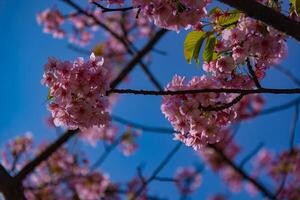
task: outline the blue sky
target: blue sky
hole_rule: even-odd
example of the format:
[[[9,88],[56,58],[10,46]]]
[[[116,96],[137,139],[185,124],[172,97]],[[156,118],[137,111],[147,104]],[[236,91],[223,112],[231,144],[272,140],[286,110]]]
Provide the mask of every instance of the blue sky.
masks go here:
[[[8,139],[28,131],[32,132],[37,141],[53,139],[57,136],[46,126],[45,119],[49,114],[46,108],[46,101],[47,89],[40,84],[43,71],[43,66],[50,55],[63,59],[73,59],[80,55],[67,48],[67,40],[55,40],[49,35],[43,34],[40,26],[38,26],[35,19],[36,13],[54,5],[60,8],[66,8],[60,1],[46,0],[41,1],[29,0],[25,2],[17,0],[1,0],[0,5],[0,42],[1,46],[0,51],[1,68],[0,85],[1,96],[0,101],[0,147],[2,147]],[[119,151],[114,151],[109,159],[104,163],[102,170],[108,173],[113,180],[124,181],[132,177],[136,172],[136,166],[145,163],[144,175],[149,175],[175,144],[171,136],[144,133],[139,141],[140,151],[128,158],[121,155]],[[288,148],[289,130],[293,109],[271,115],[260,117],[254,120],[243,122],[236,139],[243,147],[243,152],[238,159],[242,159],[247,153],[252,150],[261,142],[267,147],[277,151]],[[198,66],[187,64],[183,56],[183,42],[187,31],[183,31],[179,34],[170,32],[155,48],[168,52],[167,56],[153,54],[153,60],[150,69],[164,85],[171,80],[174,74],[185,75],[189,77],[203,73]],[[161,97],[151,97],[124,95],[120,99],[114,110],[114,114],[124,117],[130,120],[148,125],[170,127],[169,123],[164,118],[160,110]],[[173,176],[176,166],[186,166],[202,162],[191,149],[182,146],[181,149],[161,173],[162,176]],[[203,178],[204,185],[190,199],[204,199],[209,194],[216,192],[227,192],[226,186],[220,181],[219,177],[212,174],[209,169],[205,169]],[[289,55],[282,64],[296,75],[300,72],[298,64],[300,45],[292,39],[289,43]],[[140,89],[154,89],[138,66],[131,74],[131,82],[121,87]],[[275,70],[269,70],[263,85],[267,87],[282,88],[295,86]],[[177,193],[175,188],[172,184],[164,183],[153,183],[150,190],[170,199],[176,199]],[[283,95],[268,95],[266,108],[284,102],[297,97]],[[79,144],[77,148],[87,151],[93,160],[102,153],[101,147],[93,149],[84,144]],[[261,199],[261,197],[251,198],[244,191],[230,199]],[[296,142],[299,143],[299,133],[296,137]]]

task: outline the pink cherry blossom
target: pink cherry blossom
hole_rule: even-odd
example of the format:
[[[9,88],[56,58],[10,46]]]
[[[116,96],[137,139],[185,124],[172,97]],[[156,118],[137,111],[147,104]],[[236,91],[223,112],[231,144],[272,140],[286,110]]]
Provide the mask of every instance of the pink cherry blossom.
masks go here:
[[[161,107],[161,109],[165,116],[171,123],[177,133],[175,135],[175,139],[182,141],[188,146],[192,146],[196,151],[202,146],[208,143],[213,144],[221,141],[224,137],[224,130],[234,121],[237,115],[233,107],[218,111],[205,111],[204,108],[211,106],[215,106],[219,104],[225,104],[230,102],[234,97],[234,95],[229,94],[203,93],[198,94],[192,94],[168,96],[163,97],[163,101]],[[187,84],[184,77],[174,76],[173,80],[166,87],[167,90],[182,90],[208,88],[219,88],[222,86],[219,80],[212,77],[203,76],[199,77],[193,77]]]
[[[63,126],[70,129],[83,128],[89,128],[95,126],[103,127],[107,125],[110,119],[108,111],[109,103],[108,99],[106,96],[106,91],[109,87],[109,81],[110,79],[108,70],[103,63],[103,59],[96,57],[92,54],[89,61],[85,62],[83,58],[79,58],[73,62],[65,61],[61,61],[51,57],[45,67],[45,71],[43,77],[42,83],[48,87],[49,87],[49,93],[50,101],[48,108],[52,114],[56,126]]]
[[[179,191],[183,194],[189,194],[194,192],[200,187],[202,180],[202,178],[199,172],[193,167],[186,167],[184,168],[178,168],[176,172],[175,178],[176,182],[175,183]]]

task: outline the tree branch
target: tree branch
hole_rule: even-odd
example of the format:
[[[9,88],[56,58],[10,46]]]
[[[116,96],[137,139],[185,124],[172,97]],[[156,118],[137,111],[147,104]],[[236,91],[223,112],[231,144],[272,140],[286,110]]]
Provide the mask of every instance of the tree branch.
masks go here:
[[[284,33],[294,38],[299,41],[300,41],[300,23],[299,23],[295,21],[275,10],[269,7],[263,5],[254,0],[217,0],[228,5],[244,12],[250,17],[258,20],[263,22]]]
[[[298,102],[295,106],[295,110],[294,110],[292,122],[290,130],[290,151],[293,152],[294,148],[294,143],[296,131],[298,119],[299,117],[299,104]]]
[[[111,88],[115,88],[128,74],[134,67],[154,46],[160,39],[163,35],[165,35],[167,31],[163,29],[162,29],[156,33],[149,41],[144,47],[145,48],[141,49],[125,67],[121,72],[119,76],[110,84]]]
[[[212,149],[219,155],[220,155],[223,160],[238,173],[246,180],[250,182],[251,183],[267,197],[270,199],[275,200],[277,199],[275,195],[266,188],[259,182],[255,179],[253,178],[245,172],[229,158],[223,153],[224,152],[215,146],[216,145],[209,144],[208,147]]]
[[[262,87],[256,75],[250,62],[249,57],[246,61],[249,72],[257,88],[262,88]]]
[[[136,192],[134,195],[133,199],[135,199],[141,194],[148,184],[154,180],[159,173],[165,166],[175,154],[180,148],[180,147],[182,143],[180,141],[163,160],[159,165],[154,171],[152,174],[142,185]]]
[[[284,89],[263,88],[255,89],[238,89],[232,88],[234,89],[224,88],[203,88],[205,89],[185,90],[178,90],[174,91],[168,90],[163,91],[143,90],[123,89],[112,89],[108,91],[107,90],[107,94],[115,93],[118,94],[126,94],[143,95],[158,96],[179,95],[191,94],[210,93],[215,93],[240,94],[244,95],[255,94],[300,94],[300,88]]]
[[[109,8],[105,7],[100,4],[96,2],[92,2],[93,4],[100,8],[101,8],[102,12],[102,13],[109,12],[124,12],[135,9],[138,9],[138,7],[134,7],[132,6],[128,7],[114,8]]]
[[[112,120],[118,122],[122,124],[131,126],[137,129],[140,129],[144,131],[159,133],[165,134],[169,135],[175,132],[173,129],[159,127],[155,127],[147,126],[130,121],[118,116],[114,115],[112,115]]]
[[[78,130],[78,129],[74,130],[70,130],[60,136],[60,138],[50,145],[43,151],[33,160],[24,166],[22,170],[13,178],[19,182],[20,182],[26,178],[28,174],[29,174],[40,164],[45,160],[46,160],[57,150],[67,141],[75,135]]]

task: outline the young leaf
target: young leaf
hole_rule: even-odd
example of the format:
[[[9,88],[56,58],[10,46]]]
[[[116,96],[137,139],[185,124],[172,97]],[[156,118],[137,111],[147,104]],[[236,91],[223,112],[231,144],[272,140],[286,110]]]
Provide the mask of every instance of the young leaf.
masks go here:
[[[216,56],[214,53],[214,50],[217,39],[216,38],[214,35],[210,35],[207,39],[203,54],[203,57],[204,61],[209,62],[213,60]]]
[[[191,31],[187,36],[184,43],[184,56],[188,63],[191,63],[192,59],[195,59],[198,64],[199,62],[199,52],[203,43],[204,40],[207,34],[205,32],[201,31]]]
[[[55,97],[51,95],[50,90],[48,91],[47,100],[53,100],[54,98]]]
[[[290,0],[290,1],[294,8],[294,10],[299,17],[300,15],[300,0]]]
[[[230,11],[224,15],[220,17],[219,16],[218,23],[219,25],[223,27],[229,27],[233,25],[233,27],[238,20],[239,20],[240,16],[240,12],[236,10],[231,10],[233,11]]]

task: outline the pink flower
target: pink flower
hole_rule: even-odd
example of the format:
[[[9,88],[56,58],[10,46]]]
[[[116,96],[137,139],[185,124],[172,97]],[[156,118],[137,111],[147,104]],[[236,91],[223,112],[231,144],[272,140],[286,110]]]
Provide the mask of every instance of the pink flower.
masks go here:
[[[37,19],[38,23],[43,25],[44,27],[43,31],[46,33],[49,33],[53,35],[53,37],[57,38],[61,38],[64,37],[65,33],[61,28],[61,26],[64,22],[64,18],[58,9],[46,9],[46,10],[42,12],[37,15]]]
[[[205,107],[213,107],[218,104],[227,103],[234,97],[230,94],[202,93],[198,94],[190,94],[182,95],[164,96],[161,109],[165,116],[170,122],[176,131],[175,138],[183,142],[188,146],[192,147],[196,150],[209,143],[211,144],[220,142],[224,136],[222,129],[223,130],[235,120],[236,114],[234,108],[230,108],[217,111],[206,111]],[[185,77],[174,76],[173,80],[167,85],[166,90],[176,90],[210,88],[221,88],[222,86],[218,79],[205,76],[198,77],[194,77],[187,83],[185,83]]]
[[[120,142],[119,146],[121,150],[125,156],[128,156],[132,154],[137,150],[138,146],[138,145],[135,140],[136,140],[136,138],[140,136],[140,131],[132,130],[131,127],[127,127],[127,129],[123,135]]]
[[[175,182],[178,189],[181,193],[186,195],[187,194],[193,193],[195,191],[200,187],[202,180],[201,176],[200,175],[194,167],[187,167],[185,168],[178,168],[176,172],[175,178],[176,182]]]
[[[68,61],[59,61],[54,58],[50,58],[48,62],[45,66],[45,71],[43,77],[42,83],[48,87],[49,87],[49,96],[50,102],[48,108],[51,112],[56,126],[63,126],[70,129],[83,128],[89,128],[95,126],[103,127],[107,125],[110,119],[108,111],[109,104],[108,99],[106,96],[106,91],[109,87],[109,81],[110,79],[108,69],[103,64],[103,59],[99,57],[96,57],[92,54],[89,61],[84,62],[83,58],[79,58],[72,63]]]

